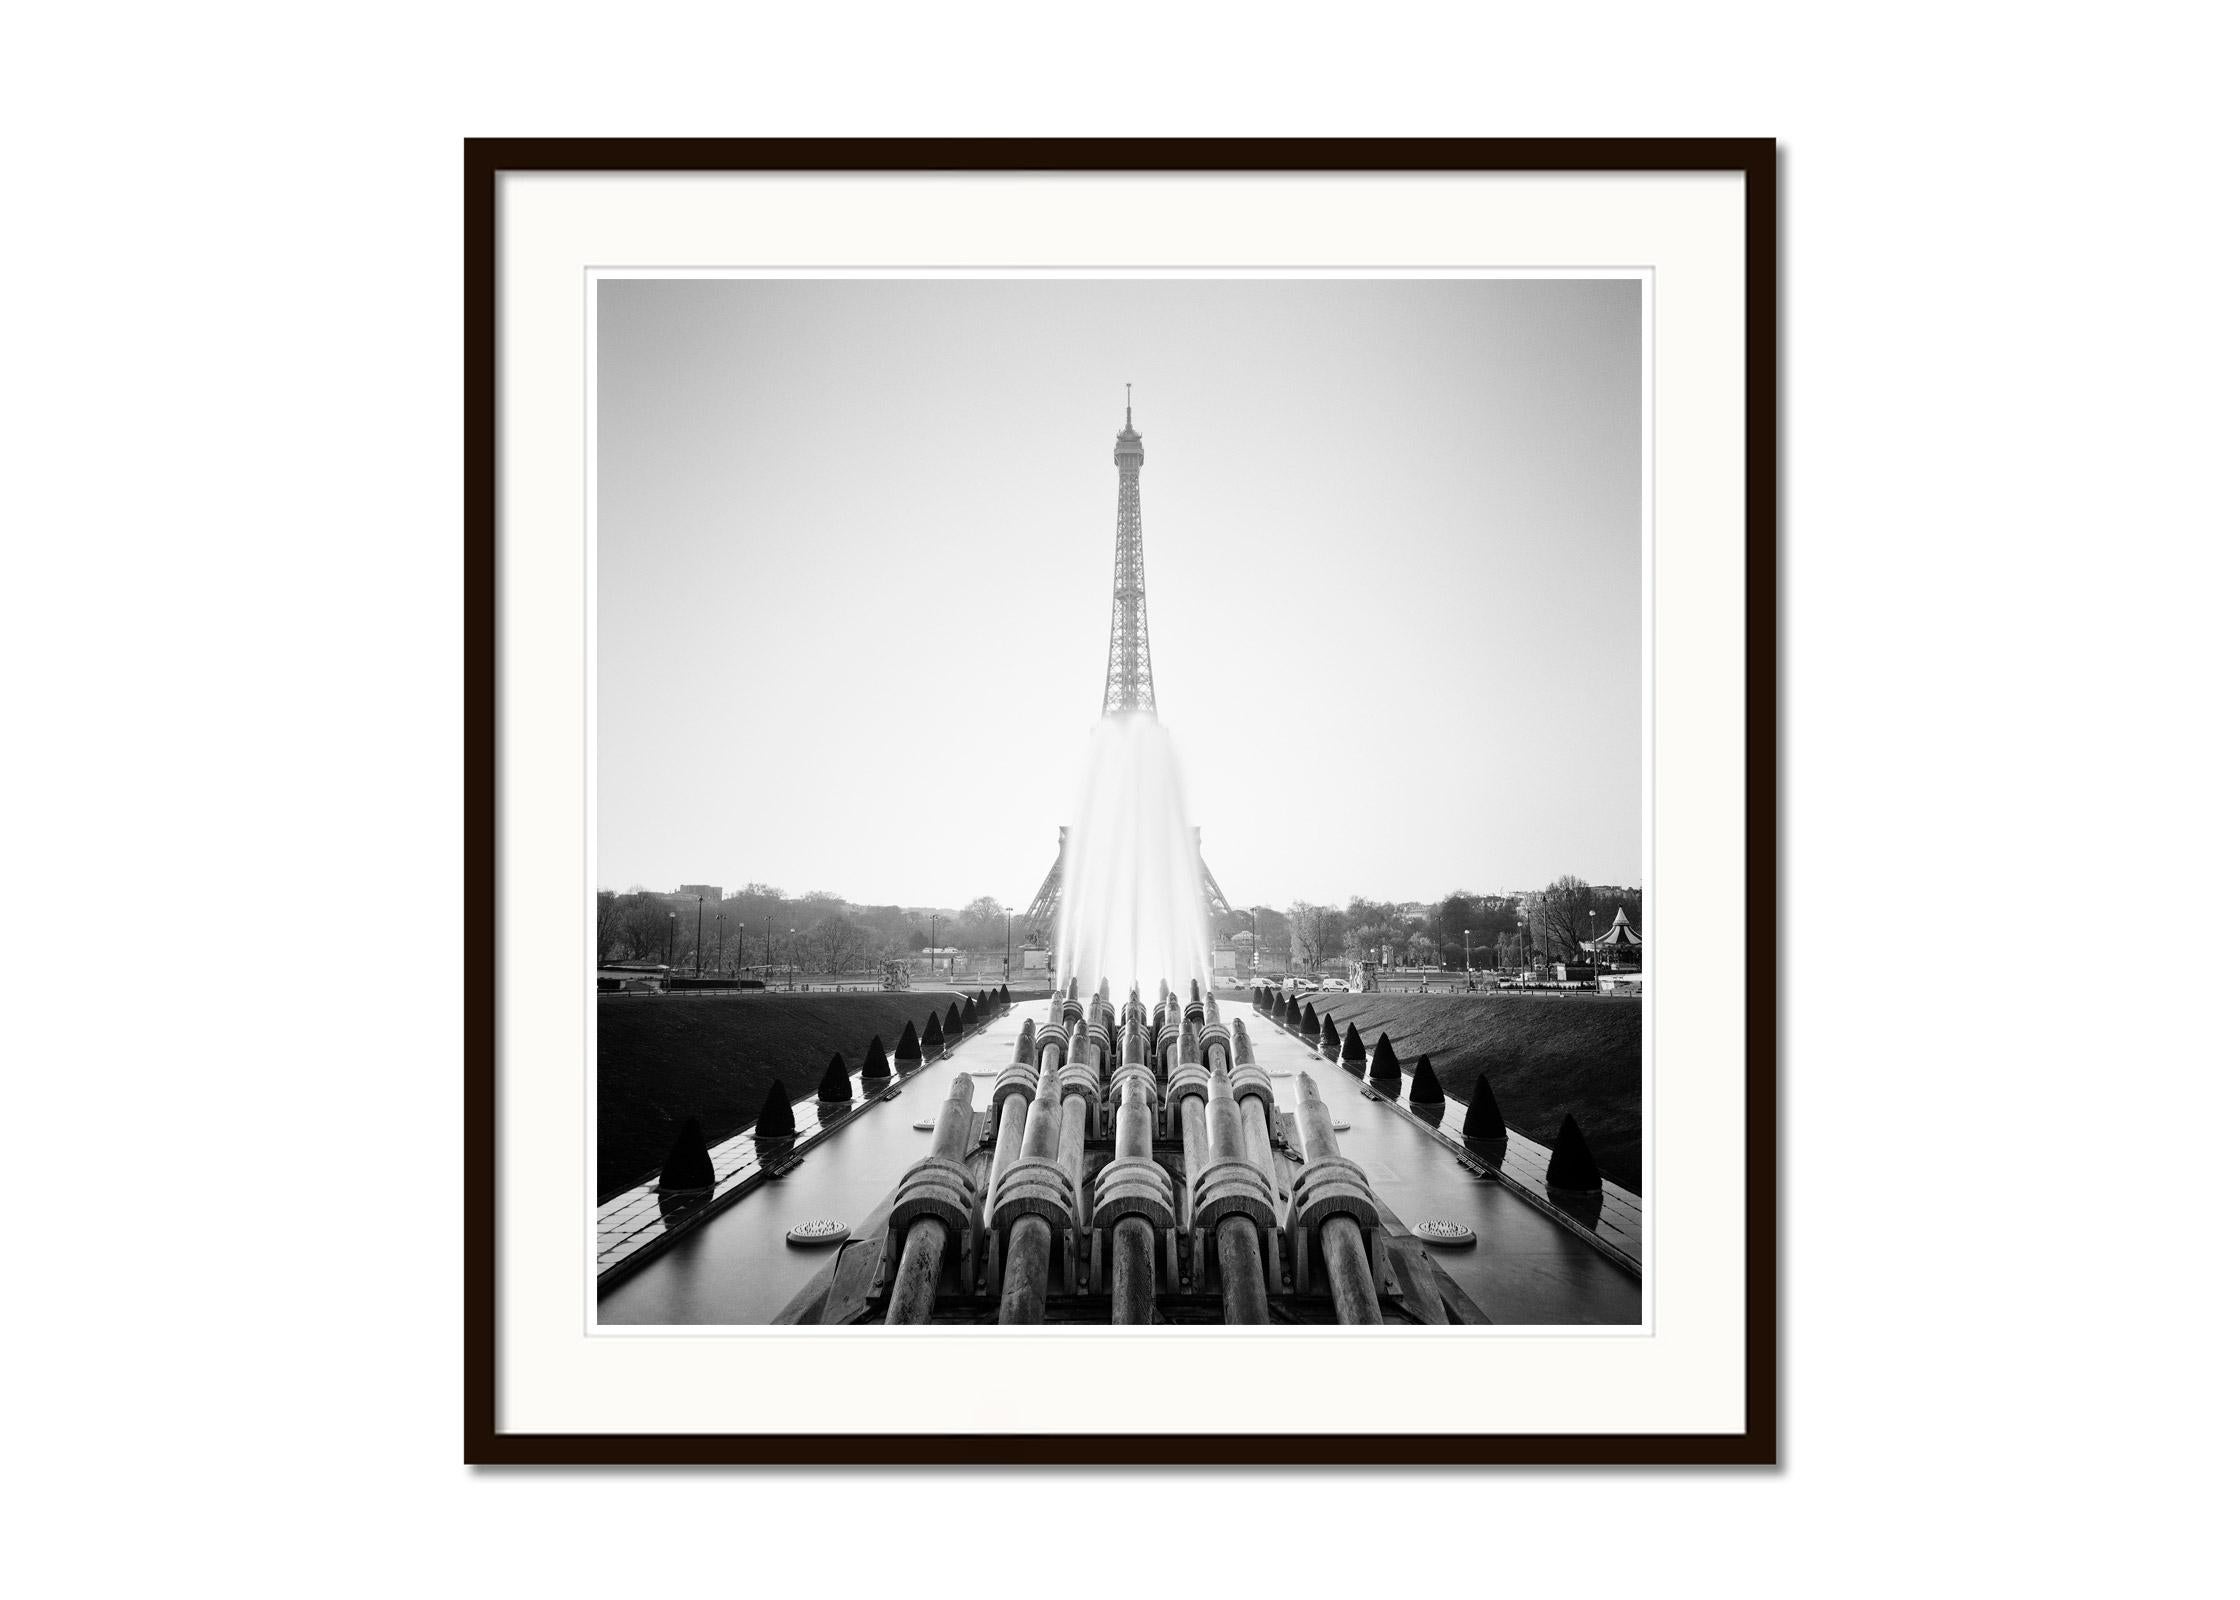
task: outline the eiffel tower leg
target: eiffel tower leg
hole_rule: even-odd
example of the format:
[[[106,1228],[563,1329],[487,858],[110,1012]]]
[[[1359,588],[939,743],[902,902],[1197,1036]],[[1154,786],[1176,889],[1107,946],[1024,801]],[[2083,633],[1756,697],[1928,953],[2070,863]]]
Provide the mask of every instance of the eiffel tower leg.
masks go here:
[[[1232,908],[1200,855],[1201,889],[1208,914],[1212,916],[1227,916],[1233,914]]]
[[[1029,906],[1022,925],[1024,942],[1047,944],[1057,917],[1063,874],[1063,850],[1061,842],[1060,854],[1047,873]]]

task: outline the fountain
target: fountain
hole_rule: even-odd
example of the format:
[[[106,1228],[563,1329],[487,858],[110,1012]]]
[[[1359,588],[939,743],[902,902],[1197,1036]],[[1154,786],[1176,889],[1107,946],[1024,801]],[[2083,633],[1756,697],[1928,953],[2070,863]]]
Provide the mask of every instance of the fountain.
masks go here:
[[[1488,1165],[1478,1151],[1489,1112],[1447,1135],[1445,1097],[1426,1060],[1408,1111],[1398,1108],[1399,1060],[1382,1036],[1359,1093],[1394,1110],[1352,1136],[1374,1147],[1348,1160],[1313,1074],[1325,1056],[1362,1075],[1360,1035],[1255,993],[1265,1040],[1224,1021],[1212,987],[1209,905],[1220,904],[1189,822],[1179,761],[1152,697],[1137,485],[1143,452],[1132,411],[1113,456],[1121,471],[1120,532],[1105,709],[1094,730],[1061,860],[1056,937],[1057,975],[1045,1017],[1025,1016],[1011,1039],[991,1024],[1011,1006],[1010,992],[903,1030],[892,1077],[876,1043],[854,1100],[837,1057],[820,1092],[819,1133],[806,1139],[813,1194],[849,1189],[862,1220],[842,1234],[822,1218],[782,1231],[767,1184],[803,1162],[782,1092],[757,1131],[787,1136],[785,1164],[737,1168],[685,1201],[675,1230],[707,1229],[701,1249],[651,1262],[661,1286],[624,1285],[635,1322],[739,1288],[724,1271],[793,1285],[792,1298],[750,1320],[835,1325],[1114,1323],[1132,1325],[1639,1321],[1639,1200],[1615,1189],[1605,1218],[1599,1173],[1573,1125],[1552,1155],[1520,1138]],[[971,1070],[940,1091],[921,1068],[946,1054],[994,1079],[990,1106],[974,1108]],[[1445,1214],[1404,1220],[1376,1191],[1372,1177],[1405,1169],[1405,1204],[1437,1203]],[[771,1254],[774,1238],[801,1249],[838,1248],[806,1272]],[[688,1140],[676,1162],[679,1182],[706,1182],[707,1156]],[[902,1126],[933,1133],[906,1165],[895,1161]],[[645,1266],[617,1246],[615,1283]],[[1272,1079],[1287,1077],[1296,1103],[1282,1110]],[[613,1204],[619,1219],[644,1204],[628,1196]]]
[[[1181,773],[1171,736],[1153,714],[1136,712],[1104,717],[1095,727],[1073,826],[1066,833],[1057,957],[1061,973],[1098,975],[1120,988],[1150,989],[1162,980],[1177,984],[1211,981],[1211,955],[1196,836],[1187,819]]]

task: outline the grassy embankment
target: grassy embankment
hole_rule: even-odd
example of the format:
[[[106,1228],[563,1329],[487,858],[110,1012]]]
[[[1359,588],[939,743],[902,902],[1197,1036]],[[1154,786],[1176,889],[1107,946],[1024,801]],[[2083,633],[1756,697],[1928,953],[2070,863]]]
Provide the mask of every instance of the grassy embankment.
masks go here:
[[[696,1115],[711,1145],[739,1131],[754,1119],[775,1077],[795,1100],[814,1092],[832,1053],[839,1052],[852,1072],[859,1071],[872,1036],[879,1035],[891,1057],[906,1021],[923,1031],[929,1011],[945,1016],[952,1001],[962,1008],[962,990],[924,990],[892,993],[712,995],[608,998],[598,1003],[597,1082],[598,1095],[597,1178],[600,1201],[657,1173],[684,1118]]]
[[[1448,1095],[1466,1103],[1479,1072],[1487,1075],[1510,1127],[1543,1144],[1552,1144],[1566,1112],[1575,1115],[1606,1177],[1637,1194],[1641,1186],[1642,1094],[1641,1001],[1598,996],[1332,994],[1312,996],[1316,1014],[1332,1016],[1341,1035],[1349,1021],[1360,1030],[1364,1046],[1373,1051],[1378,1032],[1388,1033],[1405,1069],[1412,1071],[1418,1055],[1429,1054]]]

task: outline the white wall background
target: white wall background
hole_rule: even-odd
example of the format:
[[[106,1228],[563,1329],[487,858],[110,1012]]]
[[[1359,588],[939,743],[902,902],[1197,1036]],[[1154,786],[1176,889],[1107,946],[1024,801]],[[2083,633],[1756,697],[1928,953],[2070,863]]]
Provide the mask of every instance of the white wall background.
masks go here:
[[[2150,5],[2095,15],[2006,7],[1298,7],[1227,11],[1146,3],[1120,9],[850,7],[817,29],[807,7],[48,8],[16,19],[1,106],[10,158],[1,645],[11,685],[9,967],[13,1566],[35,1591],[621,1593],[694,1580],[712,1593],[813,1581],[866,1551],[837,1515],[894,1503],[952,1540],[921,1581],[977,1591],[969,1496],[1002,1508],[1021,1546],[1074,1556],[1070,1590],[1138,1594],[1179,1568],[1091,1555],[1080,1539],[1120,1502],[1159,1516],[1196,1587],[1242,1558],[1295,1584],[1421,1588],[1412,1561],[1488,1592],[2116,1592],[2210,1581],[2232,1404],[2229,946],[2163,936],[2230,925],[2233,539],[2230,47],[2206,7]],[[1787,917],[1785,1048],[1785,1466],[1777,1472],[1175,1477],[1015,1474],[867,1482],[813,1474],[468,1473],[458,1457],[457,1008],[439,989],[335,993],[452,945],[458,872],[460,135],[465,133],[1146,133],[1765,134],[1784,139]],[[332,984],[249,994],[272,925],[292,927]],[[1912,955],[1967,957],[1976,976],[1905,975]],[[348,907],[320,927],[295,910],[309,885]]]

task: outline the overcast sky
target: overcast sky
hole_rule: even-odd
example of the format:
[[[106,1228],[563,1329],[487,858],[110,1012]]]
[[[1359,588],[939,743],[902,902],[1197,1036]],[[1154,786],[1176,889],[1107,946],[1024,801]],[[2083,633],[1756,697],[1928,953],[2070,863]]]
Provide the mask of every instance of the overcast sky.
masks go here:
[[[1150,627],[1159,712],[1177,739],[1209,866],[1235,905],[1538,887],[1561,872],[1627,885],[1641,882],[1641,286],[1632,280],[1099,281],[604,280],[598,287],[598,885],[765,882],[873,903],[958,905],[984,893],[1023,910],[1053,859],[1103,693],[1124,382],[1135,384]]]

